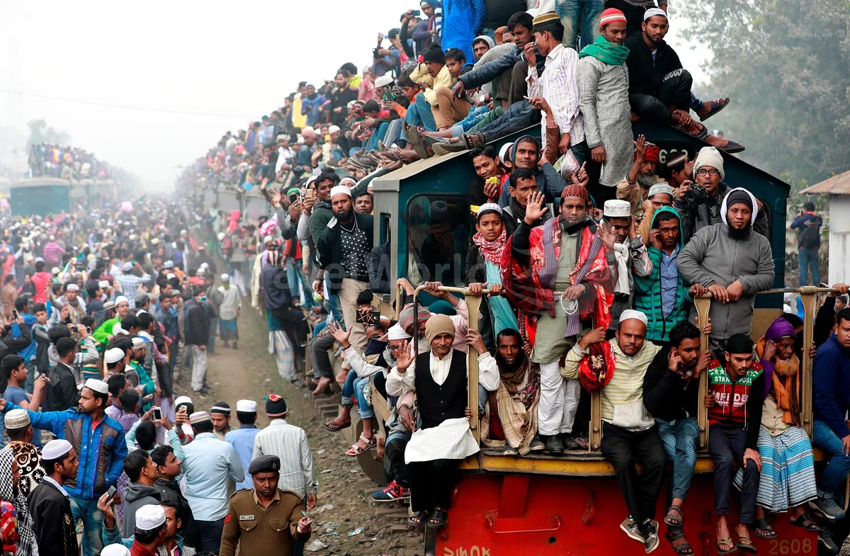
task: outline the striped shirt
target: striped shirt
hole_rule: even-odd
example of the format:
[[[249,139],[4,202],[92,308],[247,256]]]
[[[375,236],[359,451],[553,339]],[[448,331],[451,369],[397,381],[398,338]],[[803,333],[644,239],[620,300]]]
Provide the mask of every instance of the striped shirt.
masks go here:
[[[601,409],[603,421],[632,430],[645,430],[654,425],[654,421],[643,405],[643,386],[644,378],[649,366],[661,348],[646,339],[640,352],[633,356],[628,356],[620,350],[616,338],[612,338],[609,342],[616,362],[614,372],[609,383],[601,390]],[[579,362],[589,352],[576,344],[567,354],[561,373],[565,378],[572,379],[579,377]]]
[[[122,294],[128,299],[131,309],[135,308],[134,303],[134,296],[139,286],[144,283],[149,282],[151,278],[150,274],[144,273],[140,278],[130,273],[125,274],[117,274],[114,278],[120,285]]]
[[[565,47],[559,44],[547,54],[543,75],[538,77],[536,66],[529,65],[527,80],[529,97],[541,96],[545,98],[551,108],[553,118],[559,129],[561,134],[570,133],[570,145],[576,145],[585,140],[583,120],[579,110],[579,93],[577,79],[578,54],[574,49]],[[546,137],[546,118],[542,118],[541,123],[541,136]]]
[[[255,437],[252,460],[262,455],[277,455],[281,461],[279,489],[290,490],[302,496],[309,494],[316,494],[318,486],[313,459],[305,430],[287,423],[284,419],[273,419],[267,428],[260,431]]]

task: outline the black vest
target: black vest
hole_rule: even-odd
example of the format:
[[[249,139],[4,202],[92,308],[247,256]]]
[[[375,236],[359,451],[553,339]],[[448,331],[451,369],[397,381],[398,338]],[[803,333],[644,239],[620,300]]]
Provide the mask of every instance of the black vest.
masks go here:
[[[448,419],[464,417],[468,401],[467,394],[467,354],[453,349],[448,376],[442,385],[438,385],[432,377],[430,367],[431,352],[419,354],[416,359],[415,372],[415,387],[420,415],[423,429],[435,427]]]

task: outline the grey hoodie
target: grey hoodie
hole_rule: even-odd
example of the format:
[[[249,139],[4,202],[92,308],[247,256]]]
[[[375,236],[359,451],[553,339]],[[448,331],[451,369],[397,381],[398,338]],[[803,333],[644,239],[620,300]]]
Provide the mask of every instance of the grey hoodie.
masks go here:
[[[135,520],[135,514],[137,510],[143,506],[148,504],[159,505],[161,500],[159,491],[155,488],[140,483],[130,482],[124,494],[124,519],[121,528],[121,534],[123,538],[128,538],[134,536]]]
[[[756,292],[767,290],[773,285],[775,270],[770,242],[766,237],[750,228],[750,235],[745,239],[736,240],[730,236],[728,224],[724,223],[713,225],[700,229],[685,246],[678,256],[677,263],[679,271],[688,283],[694,284],[699,283],[706,287],[716,284],[726,287],[738,279],[743,284],[743,293],[739,301],[724,304],[712,302],[709,314],[712,326],[711,339],[724,340],[737,333],[751,335],[755,296]]]

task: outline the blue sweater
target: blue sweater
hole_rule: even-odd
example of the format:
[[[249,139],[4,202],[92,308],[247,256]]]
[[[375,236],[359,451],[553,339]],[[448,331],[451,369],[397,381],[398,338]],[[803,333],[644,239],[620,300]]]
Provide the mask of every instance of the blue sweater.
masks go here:
[[[850,404],[850,349],[843,347],[833,333],[825,343],[818,348],[813,367],[814,399],[814,415],[816,419],[825,422],[840,439],[850,435],[850,430],[845,421],[845,414]]]
[[[75,408],[63,411],[39,413],[27,410],[33,427],[50,431],[59,438],[67,440],[71,443],[79,459],[78,478],[66,482],[64,487],[70,496],[88,500],[95,499],[108,490],[109,486],[116,484],[123,470],[123,460],[128,454],[123,427],[116,421],[106,415],[93,431],[92,418]],[[7,402],[3,412],[22,408]]]

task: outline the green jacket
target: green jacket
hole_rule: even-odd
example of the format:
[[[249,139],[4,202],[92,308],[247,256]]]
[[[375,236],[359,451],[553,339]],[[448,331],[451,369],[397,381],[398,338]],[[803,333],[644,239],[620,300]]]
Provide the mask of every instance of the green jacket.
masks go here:
[[[675,307],[665,318],[662,312],[661,279],[662,254],[660,250],[650,246],[647,252],[653,266],[651,274],[646,277],[634,276],[635,288],[634,308],[642,312],[647,316],[648,322],[646,339],[655,342],[665,342],[669,340],[669,331],[678,323],[687,319],[690,305],[692,300],[689,294],[689,286],[685,281],[682,274],[678,272]],[[668,212],[675,214],[679,220],[680,235],[679,240],[679,253],[684,245],[681,219],[675,208],[665,206],[658,209],[653,216],[650,229],[654,229],[659,213]]]

